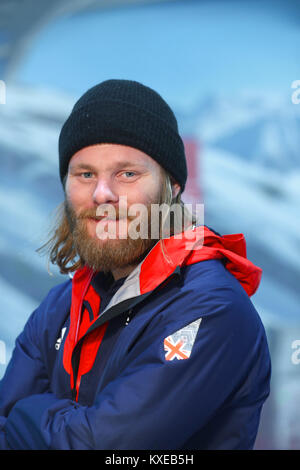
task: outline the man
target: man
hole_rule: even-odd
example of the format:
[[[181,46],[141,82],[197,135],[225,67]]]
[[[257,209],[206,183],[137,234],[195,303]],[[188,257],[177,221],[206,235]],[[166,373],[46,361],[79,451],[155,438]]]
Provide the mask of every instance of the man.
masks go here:
[[[54,288],[31,316],[17,340],[12,357],[0,386],[1,447],[15,449],[251,449],[255,442],[262,406],[269,393],[270,360],[264,328],[249,297],[258,289],[262,271],[247,259],[243,234],[221,235],[203,225],[196,225],[193,216],[186,225],[177,219],[186,212],[181,197],[187,178],[185,154],[174,114],[158,93],[138,82],[125,80],[107,80],[87,91],[75,105],[60,134],[59,149],[60,177],[66,193],[60,219],[48,246],[51,261],[59,266],[62,273],[74,273],[73,278]],[[170,208],[175,201],[179,209],[170,223],[170,234],[166,236],[166,217],[155,218],[152,206],[165,204]]]

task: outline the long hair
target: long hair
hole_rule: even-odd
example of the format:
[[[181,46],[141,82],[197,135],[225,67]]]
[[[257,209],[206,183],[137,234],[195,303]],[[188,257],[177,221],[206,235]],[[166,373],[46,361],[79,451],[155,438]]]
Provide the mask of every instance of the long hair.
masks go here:
[[[48,255],[49,262],[59,267],[60,273],[65,274],[71,273],[84,266],[84,260],[80,258],[75,248],[73,238],[72,232],[67,214],[66,203],[66,199],[57,207],[55,220],[49,234],[49,240],[36,250],[39,253]],[[161,244],[163,254],[168,262],[172,262],[168,258],[165,249],[163,241],[165,237],[163,226],[165,228],[167,221],[169,230],[168,237],[185,230],[189,226],[193,226],[197,225],[197,220],[195,215],[190,212],[181,198],[181,189],[175,198],[172,197],[172,177],[163,168],[163,184],[161,196],[161,204],[164,204],[169,210],[163,214],[159,228],[159,241]],[[171,207],[175,207],[178,209],[172,214],[170,211]],[[189,221],[188,225],[185,221]]]

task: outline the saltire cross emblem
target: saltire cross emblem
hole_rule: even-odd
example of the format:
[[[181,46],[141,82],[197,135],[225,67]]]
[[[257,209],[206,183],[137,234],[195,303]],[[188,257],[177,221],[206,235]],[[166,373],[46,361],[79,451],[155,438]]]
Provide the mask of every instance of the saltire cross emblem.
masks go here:
[[[188,359],[190,357],[192,350],[196,337],[202,318],[200,318],[195,321],[187,325],[164,339],[164,344],[165,358],[167,361],[171,361],[175,359],[180,360]]]

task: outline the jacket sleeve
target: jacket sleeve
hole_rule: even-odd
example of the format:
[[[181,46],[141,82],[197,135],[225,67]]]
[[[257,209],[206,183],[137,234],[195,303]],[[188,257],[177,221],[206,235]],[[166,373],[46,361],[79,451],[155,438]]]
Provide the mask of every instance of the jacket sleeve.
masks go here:
[[[6,420],[4,417],[0,417],[0,450],[7,450],[9,449],[5,434],[4,427]]]
[[[49,385],[47,375],[37,347],[36,342],[32,337],[32,324],[34,320],[35,311],[33,315],[27,323],[22,333],[18,336],[12,356],[5,373],[0,383],[0,449],[4,450],[8,448],[4,432],[4,428],[8,414],[16,402],[25,397],[34,393],[42,393],[46,391]]]
[[[242,418],[246,422],[258,420],[261,407],[269,393],[270,361],[264,330],[254,309],[247,303],[248,312],[241,311],[241,303],[237,302],[221,306],[216,304],[209,315],[203,315],[190,357],[186,359],[165,360],[164,339],[189,323],[199,318],[199,310],[190,307],[189,320],[184,320],[184,313],[180,324],[169,319],[156,319],[142,336],[125,355],[122,372],[99,393],[93,406],[87,407],[67,399],[58,399],[51,393],[39,394],[23,399],[16,403],[9,415],[5,427],[8,443],[14,449],[180,449],[222,409],[235,401],[240,403]],[[241,429],[247,428],[244,422]]]
[[[36,394],[42,394],[50,391],[49,373],[48,373],[40,344],[41,327],[48,308],[52,303],[53,295],[60,302],[66,303],[60,295],[64,290],[64,285],[52,289],[38,308],[32,313],[27,321],[21,334],[17,337],[11,359],[7,367],[4,375],[0,382],[0,449],[6,449],[7,447],[4,430],[7,418],[11,410],[15,404],[24,398]]]
[[[24,397],[38,393],[43,393],[49,389],[49,383],[48,378],[43,361],[41,357],[40,351],[37,346],[37,342],[34,336],[34,326],[36,310],[27,322],[23,331],[17,338],[11,359],[8,365],[3,378],[0,382],[0,449],[6,449],[7,447],[4,432],[3,430],[9,413],[14,404]]]

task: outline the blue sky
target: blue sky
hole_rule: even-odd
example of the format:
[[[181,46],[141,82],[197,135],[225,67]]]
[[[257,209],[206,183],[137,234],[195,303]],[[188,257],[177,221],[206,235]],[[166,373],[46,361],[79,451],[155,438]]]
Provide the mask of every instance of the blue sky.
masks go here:
[[[115,8],[89,13],[82,13],[57,19],[46,25],[35,37],[30,48],[20,64],[15,78],[20,82],[59,88],[77,96],[96,83],[109,78],[125,78],[138,80],[156,89],[168,100],[193,102],[195,98],[217,90],[231,93],[240,89],[281,90],[289,93],[292,81],[300,78],[299,54],[300,48],[300,26],[293,18],[292,5],[298,3],[287,1],[212,1],[183,1]]]

